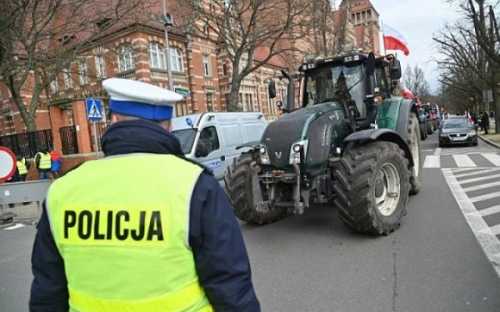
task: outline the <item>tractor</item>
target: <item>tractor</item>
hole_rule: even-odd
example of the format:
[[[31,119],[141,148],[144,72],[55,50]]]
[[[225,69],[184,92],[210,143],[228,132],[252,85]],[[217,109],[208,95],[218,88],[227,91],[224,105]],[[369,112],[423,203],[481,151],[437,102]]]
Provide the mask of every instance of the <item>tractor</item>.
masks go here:
[[[343,223],[356,232],[372,235],[387,235],[399,228],[410,196],[418,193],[422,183],[422,159],[418,112],[415,101],[400,97],[399,82],[401,75],[401,64],[393,55],[377,57],[372,53],[351,52],[341,56],[308,60],[300,68],[298,73],[293,75],[283,71],[283,79],[289,79],[286,102],[283,108],[284,114],[277,120],[268,125],[260,142],[246,146],[247,150],[229,166],[224,178],[227,192],[237,218],[248,223],[261,225],[275,222],[291,215],[300,215],[312,205],[328,205],[335,209]],[[301,86],[301,105],[295,105],[296,86]],[[271,98],[276,96],[275,82],[270,80],[268,92]]]

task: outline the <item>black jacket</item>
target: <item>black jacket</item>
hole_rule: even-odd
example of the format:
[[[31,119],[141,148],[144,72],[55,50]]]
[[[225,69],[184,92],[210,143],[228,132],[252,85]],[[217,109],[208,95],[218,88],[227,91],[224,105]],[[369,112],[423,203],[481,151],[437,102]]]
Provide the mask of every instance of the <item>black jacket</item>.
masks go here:
[[[216,311],[234,311],[249,312],[260,311],[260,307],[253,288],[249,261],[239,226],[224,192],[214,177],[207,171],[200,176],[192,195],[190,211],[189,242],[192,248],[199,280],[210,302]],[[63,261],[56,247],[51,233],[45,206],[38,227],[32,255],[32,269],[34,277],[31,289],[30,312],[57,312],[68,311],[68,293]],[[143,153],[172,154],[183,157],[179,142],[170,134],[154,123],[139,120],[120,122],[112,125],[103,137],[103,150],[106,156],[139,152]]]

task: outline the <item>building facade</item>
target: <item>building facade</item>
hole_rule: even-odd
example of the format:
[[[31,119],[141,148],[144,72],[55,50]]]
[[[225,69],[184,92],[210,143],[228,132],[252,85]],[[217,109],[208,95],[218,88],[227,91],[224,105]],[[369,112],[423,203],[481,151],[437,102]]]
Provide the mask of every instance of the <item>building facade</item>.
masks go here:
[[[164,26],[160,23],[150,22],[143,23],[137,22],[107,32],[81,53],[73,63],[57,75],[40,99],[41,103],[36,116],[37,130],[46,130],[50,129],[54,148],[65,151],[66,132],[72,128],[78,145],[77,152],[82,153],[94,151],[96,145],[93,141],[93,127],[87,122],[84,99],[88,97],[101,98],[107,107],[107,95],[103,92],[101,81],[107,78],[116,77],[143,81],[168,89],[167,56],[171,67],[174,90],[186,96],[183,101],[175,104],[176,116],[205,112],[221,112],[226,110],[230,84],[231,70],[230,64],[217,44],[217,39],[209,34],[189,33],[174,25],[169,31],[169,52],[165,48]],[[278,113],[275,101],[284,99],[286,86],[278,81],[278,98],[272,100],[268,98],[267,84],[269,80],[277,77],[280,69],[279,64],[269,64],[261,67],[246,78],[241,85],[239,106],[242,111],[262,111],[267,119],[275,119]],[[0,137],[26,132],[26,128],[7,88],[0,84]],[[29,82],[23,90],[22,96],[26,104],[31,100],[32,91]],[[98,137],[107,125],[105,121],[97,127]]]

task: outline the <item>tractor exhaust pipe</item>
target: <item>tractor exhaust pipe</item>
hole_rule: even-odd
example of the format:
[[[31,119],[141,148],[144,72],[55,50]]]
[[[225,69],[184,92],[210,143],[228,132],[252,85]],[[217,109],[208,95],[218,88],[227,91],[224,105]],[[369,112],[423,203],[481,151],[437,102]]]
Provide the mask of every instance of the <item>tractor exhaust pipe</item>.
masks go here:
[[[284,110],[286,113],[290,112],[294,109],[295,105],[294,106],[295,92],[295,86],[294,82],[295,82],[291,75],[287,72],[283,70],[281,70],[282,75],[288,80],[287,95],[286,107],[285,105]]]

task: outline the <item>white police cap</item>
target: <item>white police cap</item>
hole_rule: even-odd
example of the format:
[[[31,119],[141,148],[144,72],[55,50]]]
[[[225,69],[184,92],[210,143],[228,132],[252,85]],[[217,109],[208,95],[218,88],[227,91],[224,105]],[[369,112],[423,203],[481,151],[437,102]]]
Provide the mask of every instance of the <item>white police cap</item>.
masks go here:
[[[118,78],[111,78],[103,81],[103,87],[110,96],[109,105],[111,112],[129,116],[132,116],[155,121],[170,120],[172,117],[173,109],[172,104],[183,99],[183,96],[172,91],[164,89],[154,85],[138,81]]]

